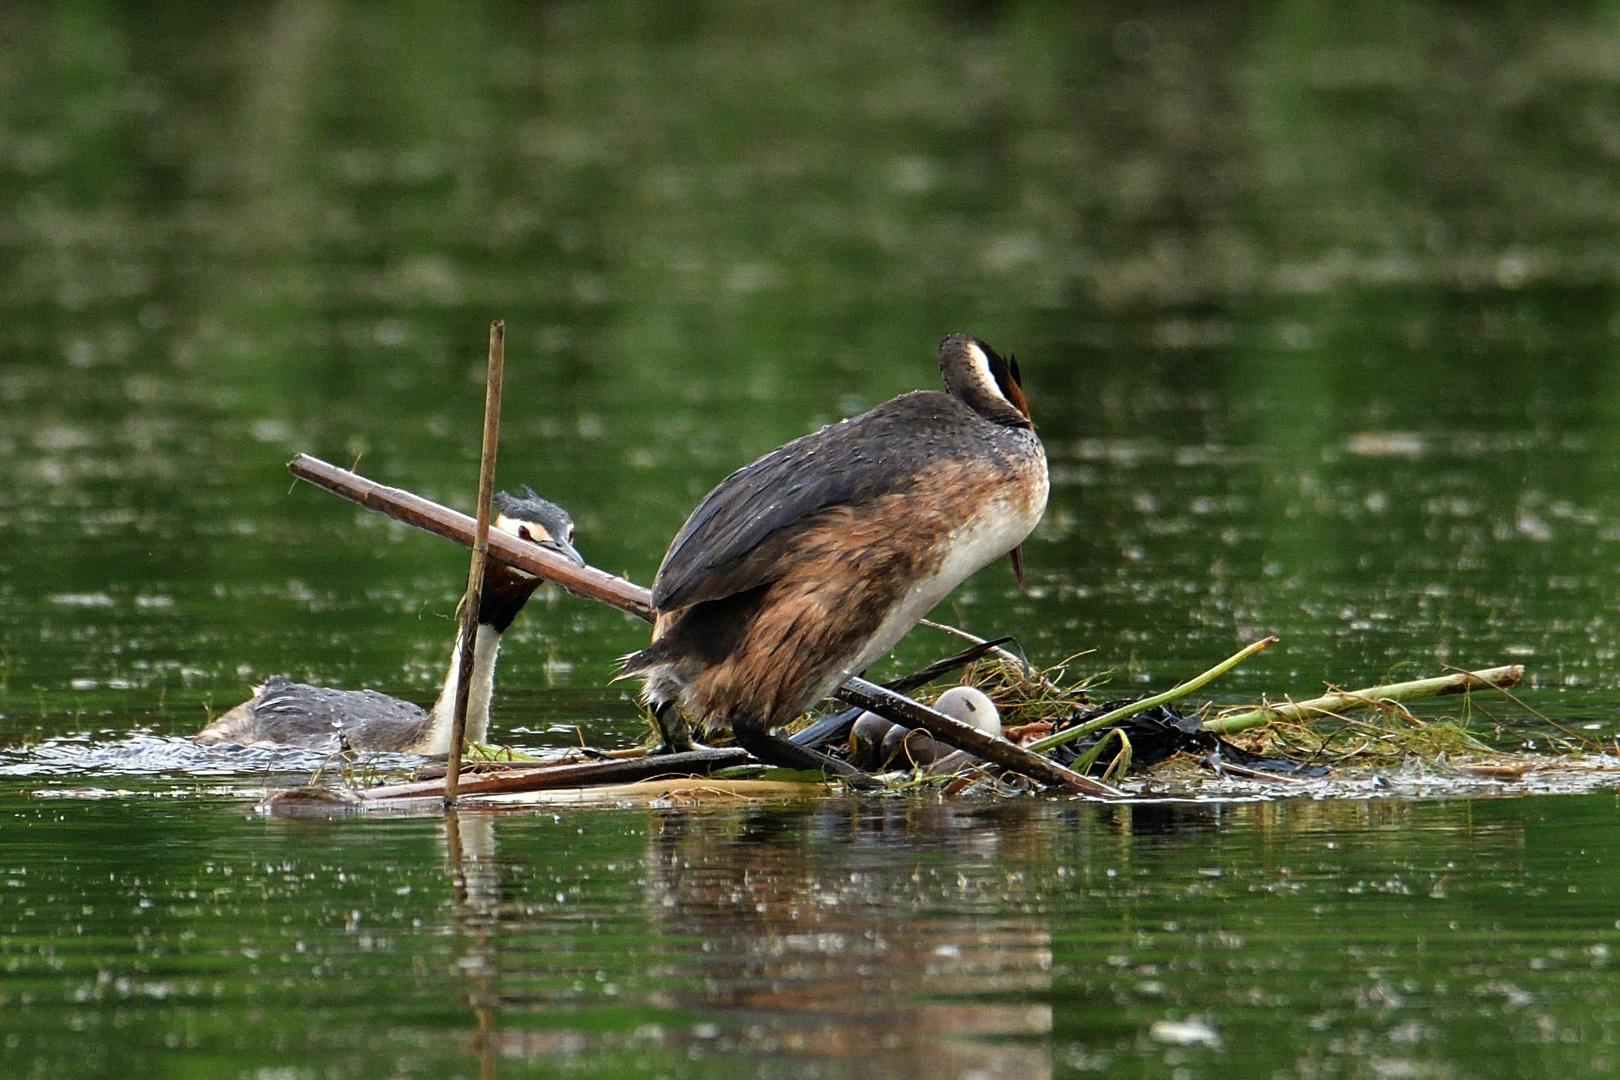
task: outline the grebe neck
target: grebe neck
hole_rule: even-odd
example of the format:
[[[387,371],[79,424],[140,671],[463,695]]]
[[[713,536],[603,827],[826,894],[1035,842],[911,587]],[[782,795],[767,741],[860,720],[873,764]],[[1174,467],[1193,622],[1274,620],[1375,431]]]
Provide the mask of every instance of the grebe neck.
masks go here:
[[[480,622],[475,640],[473,666],[470,680],[465,729],[465,738],[468,743],[483,743],[487,741],[496,663],[503,633],[491,625]],[[459,683],[459,666],[463,635],[458,632],[441,692],[432,709],[429,736],[420,752],[427,755],[443,755],[448,753],[452,734],[455,704]]]

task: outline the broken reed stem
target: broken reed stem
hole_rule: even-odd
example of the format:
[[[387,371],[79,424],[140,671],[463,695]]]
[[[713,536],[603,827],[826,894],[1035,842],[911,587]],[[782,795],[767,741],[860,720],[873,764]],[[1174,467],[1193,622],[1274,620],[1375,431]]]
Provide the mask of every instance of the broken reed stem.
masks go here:
[[[1269,636],[1252,644],[1198,676],[1161,694],[1122,706],[1085,722],[1044,737],[1028,745],[1027,749],[1036,753],[1073,741],[1085,735],[1144,711],[1177,700],[1194,692],[1278,640],[1275,636]]]
[[[1001,659],[1024,673],[1025,677],[1061,694],[1061,689],[1050,682],[1025,658],[1001,647],[999,643],[992,645],[988,640],[956,627],[929,619],[923,618],[917,624],[922,626],[954,636],[978,646],[989,646],[989,650]]]
[[[468,775],[458,787],[465,794],[500,794],[629,782],[695,773],[704,774],[722,768],[746,764],[751,756],[740,748],[710,748],[686,753],[537,766],[482,775]],[[432,797],[444,794],[445,785],[442,779],[402,783],[358,791],[359,800],[368,801]]]
[[[470,548],[474,541],[475,521],[471,517],[407,491],[381,484],[302,452],[288,463],[289,470],[297,477],[373,511]],[[496,529],[488,534],[488,552],[505,564],[548,580],[583,598],[603,602],[649,622],[654,618],[648,590],[595,567],[579,567],[560,555]]]
[[[1264,704],[1259,708],[1227,713],[1204,722],[1202,730],[1223,735],[1235,734],[1276,720],[1301,721],[1349,709],[1374,708],[1386,703],[1399,703],[1478,690],[1505,689],[1516,684],[1523,675],[1523,665],[1511,665],[1477,671],[1329,694],[1318,698],[1281,705]]]
[[[486,562],[489,551],[489,536],[504,368],[504,322],[496,319],[490,325],[484,421],[475,527],[467,590],[463,600],[457,688],[444,785],[444,801],[447,808],[455,805],[475,654]]]

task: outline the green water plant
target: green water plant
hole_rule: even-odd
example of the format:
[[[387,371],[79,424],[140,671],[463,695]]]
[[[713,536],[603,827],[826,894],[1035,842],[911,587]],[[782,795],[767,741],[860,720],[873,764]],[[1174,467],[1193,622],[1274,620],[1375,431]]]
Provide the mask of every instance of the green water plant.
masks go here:
[[[1085,722],[1041,738],[1030,744],[1027,749],[1038,753],[1075,740],[1152,708],[1179,700],[1203,687],[1240,664],[1245,660],[1277,641],[1277,637],[1269,636],[1251,644],[1205,672],[1160,694],[1124,705]]]

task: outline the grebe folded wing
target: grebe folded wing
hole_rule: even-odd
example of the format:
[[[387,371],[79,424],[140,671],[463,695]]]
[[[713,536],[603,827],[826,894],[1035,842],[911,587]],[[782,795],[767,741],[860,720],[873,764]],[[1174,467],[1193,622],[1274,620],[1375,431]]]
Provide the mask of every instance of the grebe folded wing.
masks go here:
[[[949,425],[971,416],[971,411],[945,393],[917,390],[891,400],[866,413],[823,428],[780,447],[722,480],[699,504],[670,545],[654,581],[653,604],[661,612],[719,599],[769,583],[786,571],[782,557],[801,533],[821,525],[823,510],[877,505],[884,496],[909,494],[925,474]]]

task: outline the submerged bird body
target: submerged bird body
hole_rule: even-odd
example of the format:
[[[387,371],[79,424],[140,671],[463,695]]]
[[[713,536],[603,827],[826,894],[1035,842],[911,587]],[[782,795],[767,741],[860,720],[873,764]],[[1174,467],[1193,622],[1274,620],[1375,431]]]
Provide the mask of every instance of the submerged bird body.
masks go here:
[[[651,645],[627,659],[622,674],[641,674],[668,748],[681,749],[691,742],[680,709],[696,717],[704,734],[729,727],[742,745],[774,764],[839,769],[833,759],[771,736],[770,727],[790,720],[887,652],[922,616],[970,574],[1004,553],[1014,552],[1041,517],[1049,489],[1044,451],[1030,423],[1014,365],[976,339],[954,334],[940,346],[940,364],[949,393],[919,391],[899,396],[866,413],[786,444],[727,478],[703,500],[671,544],[654,584],[655,626]]]
[[[354,750],[442,755],[448,753],[460,671],[459,663],[462,635],[458,630],[443,688],[432,710],[370,690],[338,690],[294,682],[278,675],[267,680],[250,700],[228,711],[197,734],[200,742],[237,744],[270,743],[329,751]],[[495,669],[501,638],[542,580],[492,559],[486,565],[469,689],[465,738],[471,742],[486,742]],[[525,488],[522,498],[501,492],[494,497],[499,514],[492,526],[555,551],[583,565],[572,546],[573,524],[568,513]]]

